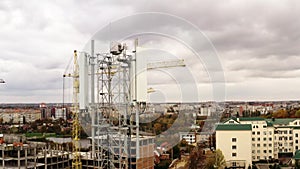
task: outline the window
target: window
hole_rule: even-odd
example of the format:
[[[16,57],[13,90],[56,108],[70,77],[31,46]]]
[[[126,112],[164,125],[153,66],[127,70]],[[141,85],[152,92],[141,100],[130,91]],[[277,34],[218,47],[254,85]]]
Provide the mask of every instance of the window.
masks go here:
[[[272,139],[273,138],[269,137],[269,141],[272,141]]]
[[[292,130],[291,131],[290,129],[289,134],[292,134]]]
[[[266,141],[267,140],[264,136],[263,140]]]
[[[266,145],[268,144],[263,144],[264,147],[268,146]]]
[[[257,144],[257,147],[260,147],[260,144]]]
[[[236,162],[232,162],[232,166],[236,167],[235,166],[237,165]]]
[[[232,142],[236,142],[238,140],[236,138],[232,138]]]
[[[252,153],[255,153],[255,150],[252,150]]]
[[[269,150],[269,153],[272,153],[272,150]]]
[[[260,156],[257,156],[257,159],[260,159]]]
[[[260,150],[257,150],[257,153],[260,153]]]
[[[272,135],[272,131],[269,131],[269,134]]]
[[[252,138],[252,141],[255,141],[255,138]]]
[[[252,132],[253,135],[255,135],[255,132]]]
[[[292,137],[289,137],[289,140],[292,140]]]
[[[266,128],[266,125],[263,125],[263,128]]]
[[[238,146],[234,145],[233,144],[232,149],[237,149],[237,147]]]
[[[258,130],[257,135],[260,135],[260,132]]]
[[[298,133],[297,134],[296,132],[295,137],[298,137]]]
[[[264,153],[267,153],[267,150],[263,150]]]
[[[232,153],[232,157],[236,157],[237,155],[237,153]]]
[[[260,138],[257,138],[258,141],[260,141]]]
[[[296,146],[295,149],[298,150],[298,146]]]
[[[272,147],[272,144],[270,142],[269,147]]]
[[[262,132],[265,134],[263,135],[267,135],[267,132],[266,131]]]
[[[295,140],[295,143],[298,143],[298,140]]]

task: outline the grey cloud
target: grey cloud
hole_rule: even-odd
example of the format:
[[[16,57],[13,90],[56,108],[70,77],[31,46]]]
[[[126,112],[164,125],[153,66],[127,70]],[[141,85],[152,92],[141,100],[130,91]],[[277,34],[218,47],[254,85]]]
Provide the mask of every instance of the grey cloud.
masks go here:
[[[49,98],[59,100],[59,95],[53,97],[47,89],[55,91],[61,89],[61,77],[74,49],[81,50],[94,33],[111,23],[111,30],[107,29],[104,36],[100,37],[99,45],[114,38],[109,32],[119,31],[113,23],[117,19],[141,12],[162,12],[179,16],[198,27],[211,41],[218,53],[223,65],[226,81],[232,85],[236,84],[236,87],[229,86],[233,98],[239,98],[238,93],[246,88],[238,86],[256,79],[263,82],[272,84],[268,79],[287,79],[297,82],[299,73],[299,64],[300,24],[299,20],[300,10],[299,2],[294,0],[288,1],[275,1],[271,0],[265,1],[242,1],[238,0],[230,1],[210,1],[206,0],[183,2],[175,2],[170,0],[162,1],[137,1],[129,2],[124,0],[118,1],[106,1],[102,0],[86,1],[46,1],[42,3],[38,1],[16,1],[2,0],[0,4],[0,50],[0,77],[10,82],[4,87],[0,86],[1,98],[4,92],[7,99],[13,99],[10,94],[17,95],[16,91],[20,92],[25,91],[22,97],[18,97],[18,100],[28,100],[28,95],[32,95],[32,100],[38,101],[41,94],[50,95]],[[121,30],[136,33],[151,27],[158,32],[162,31],[175,36],[179,35],[191,44],[192,48],[197,48],[200,55],[206,60],[213,56],[209,51],[206,42],[197,40],[193,35],[193,30],[175,22],[168,22],[162,18],[154,20],[145,20],[141,19],[138,24],[118,25]],[[214,69],[214,65],[205,67],[208,61],[203,62],[198,58],[193,62],[193,54],[188,48],[177,45],[167,47],[167,37],[162,39],[145,38],[140,42],[148,46],[164,47],[185,58],[197,82],[207,84],[211,81],[205,69],[210,69],[211,73],[220,72],[220,66]],[[246,94],[261,96],[255,89],[259,84],[252,84],[253,88]],[[274,90],[279,90],[278,95],[288,92],[279,86],[273,86]],[[167,70],[177,75],[178,70]],[[107,50],[107,44],[96,49],[100,51],[103,46]],[[186,80],[182,74],[176,78]],[[241,94],[240,98],[248,97]],[[159,85],[159,79],[154,83]],[[156,23],[159,27],[153,28]],[[89,46],[84,49],[89,50]],[[177,44],[173,42],[169,44]]]

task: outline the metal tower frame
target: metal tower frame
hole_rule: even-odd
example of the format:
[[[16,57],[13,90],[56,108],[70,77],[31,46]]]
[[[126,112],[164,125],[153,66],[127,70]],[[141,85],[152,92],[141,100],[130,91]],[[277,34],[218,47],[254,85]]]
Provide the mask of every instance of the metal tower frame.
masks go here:
[[[79,79],[78,81],[79,75],[79,68],[77,55],[77,51],[75,49],[74,54],[74,62],[73,81],[73,121],[72,130],[73,148],[73,155],[72,168],[75,169],[81,169],[82,167],[81,161],[80,158],[80,142],[79,144],[80,136],[80,130],[79,111],[78,95],[79,91]]]
[[[129,147],[128,146],[129,127],[128,120],[130,109],[130,102],[129,97],[130,87],[130,64],[131,56],[123,52],[122,54],[116,55],[106,53],[102,54],[97,54],[97,83],[98,93],[97,100],[98,100],[96,117],[97,121],[95,126],[96,130],[97,153],[99,168],[128,168]]]

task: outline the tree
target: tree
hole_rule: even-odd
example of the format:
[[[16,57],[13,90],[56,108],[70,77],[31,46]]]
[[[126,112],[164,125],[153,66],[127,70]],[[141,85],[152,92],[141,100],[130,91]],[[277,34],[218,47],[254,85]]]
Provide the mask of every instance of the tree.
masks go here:
[[[179,146],[181,147],[185,147],[188,146],[188,141],[187,143],[186,139],[183,138],[180,142]]]
[[[300,110],[297,110],[295,114],[295,117],[298,117],[296,118],[300,117]]]
[[[295,169],[300,169],[299,159],[296,159],[295,162]]]
[[[160,134],[161,132],[162,127],[161,124],[157,123],[154,124],[154,129],[157,134]]]
[[[205,164],[206,168],[211,169],[224,169],[226,165],[225,159],[223,154],[221,150],[219,149],[218,149],[210,156],[213,158],[207,158],[205,162]]]
[[[219,149],[217,149],[215,153],[215,164],[214,166],[218,169],[222,169],[224,168],[226,163],[225,160],[224,156],[221,150]]]
[[[277,111],[273,114],[273,117],[278,118],[284,118],[288,117],[288,112],[286,111],[287,110],[281,109]]]
[[[203,148],[204,147],[200,147],[201,146],[197,147],[194,147],[190,154],[189,164],[189,168],[192,169],[196,169],[200,166],[202,167],[203,162],[205,158],[203,151],[204,151]]]

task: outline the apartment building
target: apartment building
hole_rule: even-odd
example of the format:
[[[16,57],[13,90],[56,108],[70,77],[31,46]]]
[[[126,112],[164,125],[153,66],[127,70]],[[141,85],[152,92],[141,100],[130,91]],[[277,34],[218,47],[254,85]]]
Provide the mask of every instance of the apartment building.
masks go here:
[[[242,168],[246,168],[250,165],[252,164],[251,151],[251,137],[252,139],[251,125],[249,124],[236,124],[232,123],[234,124],[219,124],[216,128],[216,148],[221,150],[223,152],[226,162],[226,166],[229,167]]]
[[[287,119],[267,119],[255,117],[253,118],[233,118],[226,121],[216,126],[216,148],[221,149],[229,166],[233,166],[233,162],[241,160],[245,162],[245,167],[253,162],[263,160],[277,159],[283,157],[292,157],[295,151],[299,150],[300,146],[299,142],[300,140],[300,119],[289,118]],[[244,153],[245,152],[248,154],[244,154],[238,151],[240,147]],[[240,141],[233,142],[233,138]]]
[[[188,144],[192,144],[196,143],[196,133],[194,132],[181,132],[179,133],[180,137],[180,140],[185,139],[186,140]]]
[[[23,109],[17,110],[9,109],[0,113],[0,118],[2,119],[2,123],[12,123],[19,124],[17,123],[23,124],[24,121],[28,122],[32,122],[36,120],[41,118],[40,113],[36,110],[31,110]]]

